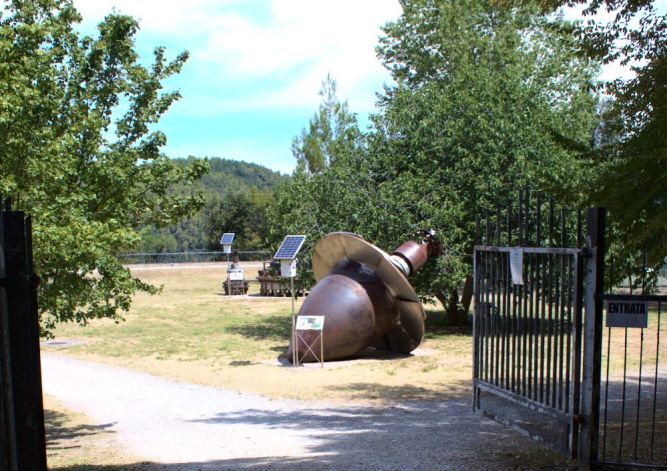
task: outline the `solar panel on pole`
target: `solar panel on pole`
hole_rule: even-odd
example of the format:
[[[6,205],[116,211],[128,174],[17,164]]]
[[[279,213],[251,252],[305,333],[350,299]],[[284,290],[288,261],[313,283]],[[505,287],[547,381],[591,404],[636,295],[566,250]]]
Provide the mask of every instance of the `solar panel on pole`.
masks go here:
[[[220,243],[222,245],[231,245],[233,242],[235,235],[235,233],[224,233],[221,238]]]
[[[281,245],[278,250],[274,256],[274,259],[281,260],[291,260],[295,259],[305,240],[306,236],[304,235],[287,235],[284,239]]]

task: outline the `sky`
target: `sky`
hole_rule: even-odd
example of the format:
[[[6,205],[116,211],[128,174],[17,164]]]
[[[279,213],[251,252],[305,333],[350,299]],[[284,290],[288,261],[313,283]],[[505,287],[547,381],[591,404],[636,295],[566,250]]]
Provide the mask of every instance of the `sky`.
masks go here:
[[[368,124],[368,116],[375,108],[376,94],[393,81],[374,53],[382,25],[399,17],[401,10],[397,0],[152,0],[73,0],[83,19],[80,30],[91,35],[104,16],[113,10],[138,18],[140,27],[135,41],[139,54],[148,64],[155,46],[164,46],[171,59],[186,49],[191,56],[180,73],[164,82],[165,90],[179,90],[183,98],[172,106],[156,126],[168,136],[164,152],[171,157],[220,157],[256,163],[284,173],[291,173],[296,163],[291,151],[291,142],[309,122],[321,102],[318,93],[323,79],[330,73],[337,82],[339,99],[347,101],[351,111],[356,114],[363,130]],[[602,72],[606,80],[625,73],[613,65]],[[654,4],[661,13],[667,12],[667,0],[657,0]],[[578,14],[570,11],[565,17],[575,18]]]
[[[187,49],[190,56],[181,73],[165,82],[165,90],[180,90],[182,97],[163,117],[157,127],[167,135],[168,142],[164,150],[169,157],[222,157],[256,163],[284,173],[291,173],[296,163],[291,151],[291,141],[306,126],[320,103],[319,91],[323,79],[330,73],[337,82],[339,99],[348,101],[351,111],[357,115],[362,128],[368,124],[368,114],[373,111],[376,95],[392,79],[376,57],[375,50],[381,25],[400,16],[400,7],[397,0],[206,0],[74,0],[75,5],[83,17],[82,32],[90,35],[103,17],[113,10],[138,18],[140,27],[135,41],[139,55],[149,61],[155,46],[164,46],[170,58]]]

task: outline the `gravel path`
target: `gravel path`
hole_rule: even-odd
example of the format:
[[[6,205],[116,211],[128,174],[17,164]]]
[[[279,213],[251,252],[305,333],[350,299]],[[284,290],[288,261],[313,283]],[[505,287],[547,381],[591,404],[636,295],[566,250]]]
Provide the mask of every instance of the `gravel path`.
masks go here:
[[[397,404],[389,407],[344,407],[284,400],[271,400],[258,396],[176,382],[131,371],[47,354],[42,354],[43,390],[71,409],[84,413],[96,422],[110,424],[127,451],[170,471],[206,469],[283,470],[414,470],[563,469],[571,465],[559,455],[496,423],[472,414],[468,401],[418,402]]]

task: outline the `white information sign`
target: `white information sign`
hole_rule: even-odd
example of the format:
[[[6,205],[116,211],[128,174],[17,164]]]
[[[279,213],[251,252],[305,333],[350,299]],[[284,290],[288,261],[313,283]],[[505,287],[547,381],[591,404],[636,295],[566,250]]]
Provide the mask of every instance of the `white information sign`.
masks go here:
[[[648,324],[648,303],[644,302],[606,300],[606,323],[607,327],[618,327],[641,328],[646,328]]]
[[[298,316],[296,323],[296,330],[309,330],[322,331],[323,327],[324,320],[324,316]]]
[[[509,254],[510,264],[512,283],[514,285],[524,285],[523,274],[523,249],[519,248],[509,248]]]

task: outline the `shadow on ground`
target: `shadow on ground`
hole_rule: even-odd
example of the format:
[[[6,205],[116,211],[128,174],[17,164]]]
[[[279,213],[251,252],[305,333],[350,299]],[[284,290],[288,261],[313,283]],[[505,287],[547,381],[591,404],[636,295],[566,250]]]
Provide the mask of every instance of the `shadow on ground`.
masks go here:
[[[67,416],[60,412],[44,409],[47,447],[53,450],[77,447],[73,444],[77,438],[114,433],[111,429],[113,423],[97,425],[84,424],[73,426],[67,424]]]
[[[452,336],[466,336],[472,338],[472,325],[459,326],[451,325],[447,322],[445,311],[436,311],[428,310],[426,319],[425,320],[425,336],[427,339],[445,335]]]
[[[275,316],[266,316],[255,322],[251,322],[240,325],[229,327],[228,331],[254,340],[280,340],[289,339],[291,331],[291,324],[285,316],[273,315]]]
[[[307,457],[262,456],[187,463],[136,463],[128,465],[81,465],[51,468],[58,471],[117,470],[162,470],[166,471],[213,470],[270,470],[274,471],[339,470],[465,470],[575,470],[574,464],[555,452],[539,445],[509,429],[472,413],[468,401],[451,400],[438,402],[417,401],[384,407],[351,407],[272,411],[253,409],[218,414],[191,421],[203,425],[227,425],[242,428],[252,425],[262,429],[303,431],[307,445]],[[290,449],[290,444],[285,443],[284,449]]]

